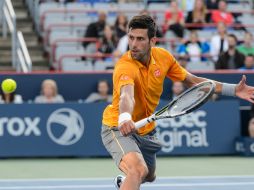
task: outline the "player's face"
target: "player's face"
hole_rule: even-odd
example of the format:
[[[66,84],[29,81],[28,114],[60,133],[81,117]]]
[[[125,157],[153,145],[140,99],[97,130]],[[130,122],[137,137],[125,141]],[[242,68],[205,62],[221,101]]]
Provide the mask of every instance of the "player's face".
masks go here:
[[[151,42],[148,37],[147,29],[129,29],[128,36],[128,41],[129,47],[131,54],[132,58],[143,63],[146,62],[147,62],[148,57],[150,56]]]

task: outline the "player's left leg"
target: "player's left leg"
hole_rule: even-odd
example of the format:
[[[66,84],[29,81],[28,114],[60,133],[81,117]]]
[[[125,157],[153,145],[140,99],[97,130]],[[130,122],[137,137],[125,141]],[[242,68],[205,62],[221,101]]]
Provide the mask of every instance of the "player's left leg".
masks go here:
[[[145,136],[133,135],[136,140],[137,144],[139,147],[142,153],[144,159],[147,165],[148,169],[148,174],[143,182],[153,182],[156,178],[156,173],[155,175],[156,167],[156,154],[161,148],[161,144],[158,139],[156,133],[156,131],[155,130]]]

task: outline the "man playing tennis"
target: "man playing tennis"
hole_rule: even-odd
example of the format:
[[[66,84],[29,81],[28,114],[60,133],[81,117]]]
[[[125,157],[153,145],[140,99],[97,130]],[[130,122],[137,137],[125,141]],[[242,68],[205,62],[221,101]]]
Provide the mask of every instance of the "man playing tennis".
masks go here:
[[[116,64],[113,75],[113,100],[112,105],[107,106],[103,115],[103,123],[101,135],[104,145],[115,161],[120,170],[124,172],[126,177],[120,176],[116,177],[115,182],[117,189],[126,190],[138,190],[143,182],[151,182],[155,180],[156,157],[156,153],[160,150],[161,146],[156,137],[155,125],[153,121],[137,130],[136,131],[134,123],[152,114],[158,104],[163,88],[163,83],[166,76],[173,81],[182,81],[186,86],[190,87],[208,79],[198,77],[188,72],[183,68],[179,64],[169,52],[162,48],[154,47],[155,43],[156,25],[153,19],[147,15],[134,16],[128,26],[128,41],[130,50],[121,57]],[[232,84],[215,82],[216,86],[215,92],[231,96],[236,96],[254,103],[254,88],[246,85],[246,78],[244,75],[238,84]]]

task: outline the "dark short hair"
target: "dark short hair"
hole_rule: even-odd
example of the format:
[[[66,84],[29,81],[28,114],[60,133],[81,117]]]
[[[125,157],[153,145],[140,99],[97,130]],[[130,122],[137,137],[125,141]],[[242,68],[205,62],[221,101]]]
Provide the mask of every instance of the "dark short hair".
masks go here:
[[[253,36],[253,34],[251,32],[247,31],[245,31],[245,35],[247,35],[247,34],[251,36],[252,38]]]
[[[156,24],[154,20],[150,15],[144,15],[146,14],[142,15],[134,16],[130,21],[128,25],[128,29],[148,29],[148,35],[149,39],[150,39],[156,36]]]
[[[228,0],[220,0],[217,2],[223,2],[227,4],[228,4],[227,1]]]
[[[102,79],[98,80],[97,84],[104,83],[106,83],[109,87],[109,82],[105,79]]]
[[[254,58],[254,55],[252,53],[248,53],[246,56],[246,57],[250,57]]]
[[[237,44],[238,40],[237,38],[236,35],[232,34],[229,34],[228,37],[230,37],[234,38],[234,39],[236,42]]]

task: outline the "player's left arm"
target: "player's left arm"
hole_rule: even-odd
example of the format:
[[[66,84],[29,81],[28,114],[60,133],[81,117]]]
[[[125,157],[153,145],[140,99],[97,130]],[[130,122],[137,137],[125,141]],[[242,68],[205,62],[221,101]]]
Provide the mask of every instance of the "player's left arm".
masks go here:
[[[195,75],[188,72],[187,73],[185,80],[183,82],[185,86],[190,87],[191,87],[199,83],[204,81],[209,80],[209,79],[201,77],[199,77]],[[212,80],[215,82],[216,86],[215,93],[221,93],[222,89],[222,83]]]
[[[254,87],[246,85],[246,77],[247,76],[243,75],[241,81],[237,84],[221,83],[223,82],[214,81],[216,85],[216,87],[215,92],[219,94],[231,96],[235,96],[248,101],[252,103],[254,103]],[[187,73],[185,80],[183,81],[186,86],[190,87],[204,81],[209,80],[209,79],[196,76],[188,72]]]

